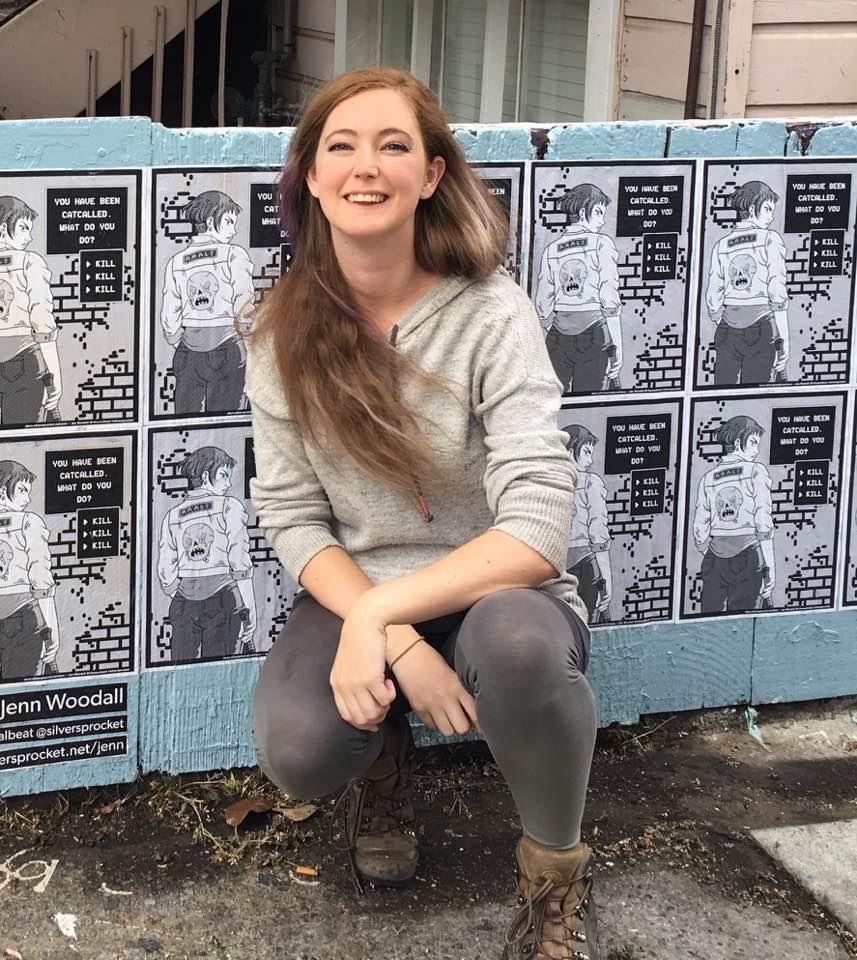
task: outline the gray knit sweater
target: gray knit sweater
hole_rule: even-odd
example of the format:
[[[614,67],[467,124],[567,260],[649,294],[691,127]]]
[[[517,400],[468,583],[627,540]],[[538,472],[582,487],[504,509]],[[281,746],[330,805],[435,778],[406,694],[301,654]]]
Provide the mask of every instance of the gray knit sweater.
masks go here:
[[[250,343],[246,390],[252,406],[256,470],[250,489],[262,528],[285,568],[295,580],[312,557],[327,546],[339,544],[376,584],[420,569],[491,528],[501,530],[532,547],[563,574],[540,588],[569,602],[586,621],[586,610],[577,595],[575,578],[564,572],[576,477],[556,421],[562,391],[548,358],[537,316],[524,291],[507,275],[500,272],[480,283],[452,276],[442,280],[398,322],[396,346],[424,369],[445,378],[453,393],[405,379],[401,394],[410,407],[427,415],[426,435],[448,478],[441,488],[423,489],[433,519],[426,523],[416,497],[392,489],[361,471],[344,457],[330,458],[302,438],[289,415],[272,352],[262,343]]]

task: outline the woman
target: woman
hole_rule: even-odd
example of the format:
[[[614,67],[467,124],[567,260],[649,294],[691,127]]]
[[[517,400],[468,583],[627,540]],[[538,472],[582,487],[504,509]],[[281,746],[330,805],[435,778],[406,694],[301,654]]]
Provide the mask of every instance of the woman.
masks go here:
[[[280,185],[281,212],[295,247],[291,269],[268,297],[249,345],[247,391],[253,411],[257,474],[251,489],[263,529],[285,567],[304,589],[260,674],[252,715],[260,766],[277,785],[295,797],[321,796],[345,785],[346,825],[356,880],[398,885],[413,876],[418,857],[408,787],[412,744],[406,710],[446,736],[479,727],[511,789],[525,832],[517,847],[521,906],[507,935],[504,956],[596,958],[589,849],[580,842],[580,826],[596,728],[594,699],[583,673],[589,648],[584,609],[564,568],[574,492],[574,473],[555,420],[560,396],[534,310],[522,290],[498,268],[506,253],[504,219],[467,165],[431,93],[406,72],[366,68],[327,83],[308,107],[291,143]]]

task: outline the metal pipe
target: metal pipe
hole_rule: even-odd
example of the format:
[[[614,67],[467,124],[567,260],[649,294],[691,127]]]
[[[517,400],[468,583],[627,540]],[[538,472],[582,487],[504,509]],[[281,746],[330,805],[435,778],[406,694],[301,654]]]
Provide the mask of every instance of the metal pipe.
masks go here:
[[[685,119],[696,118],[700,74],[701,70],[701,56],[706,8],[706,0],[694,0],[694,6],[692,22],[684,114]]]
[[[132,61],[133,51],[132,47],[133,31],[130,26],[122,26],[122,47],[120,93],[120,116],[129,116],[131,111],[131,93]]]
[[[226,64],[227,34],[229,7],[229,0],[221,0],[220,40],[218,86],[218,126],[223,127],[225,123],[225,82]]]
[[[97,88],[97,69],[98,51],[95,49],[87,49],[87,99],[86,116],[91,117],[96,116]]]
[[[193,91],[194,69],[194,51],[196,12],[196,0],[186,0],[186,20],[184,44],[184,60],[182,102],[182,125],[187,128],[193,125]]]
[[[166,38],[166,7],[158,4],[155,8],[155,35],[153,57],[153,71],[151,105],[151,119],[156,122],[160,122],[161,118],[163,91],[164,52]]]
[[[718,115],[719,85],[722,43],[724,0],[718,0],[715,19],[712,48],[712,82],[708,114],[709,118],[714,118]]]

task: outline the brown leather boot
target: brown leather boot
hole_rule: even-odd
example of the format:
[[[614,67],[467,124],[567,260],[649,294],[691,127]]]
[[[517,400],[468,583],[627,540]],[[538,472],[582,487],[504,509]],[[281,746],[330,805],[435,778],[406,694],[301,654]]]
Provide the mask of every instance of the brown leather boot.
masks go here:
[[[502,960],[600,960],[595,910],[591,897],[592,875],[592,857],[590,849],[583,843],[567,850],[546,847],[525,836],[519,841],[516,851],[518,870],[519,908],[507,932]]]
[[[345,831],[355,884],[359,893],[363,893],[363,880],[382,886],[400,886],[414,877],[418,858],[418,847],[414,829],[414,811],[411,796],[410,778],[412,773],[414,745],[410,726],[406,716],[385,719],[381,727],[384,740],[382,752],[364,776],[351,781],[337,804],[345,802]]]

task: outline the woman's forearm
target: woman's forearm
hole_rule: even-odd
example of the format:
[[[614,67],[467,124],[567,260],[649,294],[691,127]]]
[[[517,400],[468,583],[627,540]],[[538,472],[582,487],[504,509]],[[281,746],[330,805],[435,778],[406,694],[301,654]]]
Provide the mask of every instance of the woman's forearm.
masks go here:
[[[345,620],[359,598],[375,587],[373,582],[342,547],[332,546],[319,551],[305,566],[300,575],[300,584],[324,607]],[[391,627],[387,630],[388,639],[386,657],[388,664],[417,637],[416,631],[407,623]]]
[[[424,568],[383,583],[365,592],[359,599],[360,608],[388,624],[415,623],[469,608],[485,596],[502,590],[536,586],[558,575],[554,567],[535,550],[516,538],[499,530],[489,530]]]

